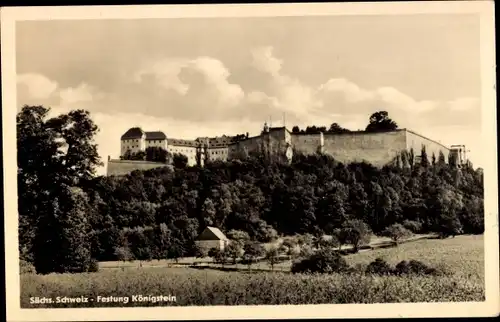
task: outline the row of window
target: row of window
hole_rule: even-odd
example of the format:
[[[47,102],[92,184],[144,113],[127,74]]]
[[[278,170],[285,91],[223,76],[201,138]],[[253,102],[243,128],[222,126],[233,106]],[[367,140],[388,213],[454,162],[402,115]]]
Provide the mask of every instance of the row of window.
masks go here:
[[[172,152],[188,153],[192,154],[195,153],[195,150],[187,149],[181,149],[173,148],[169,150]]]

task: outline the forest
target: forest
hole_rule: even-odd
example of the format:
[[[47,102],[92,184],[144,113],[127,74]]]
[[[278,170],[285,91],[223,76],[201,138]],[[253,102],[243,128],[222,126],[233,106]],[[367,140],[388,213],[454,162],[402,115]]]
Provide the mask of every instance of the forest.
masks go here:
[[[49,109],[41,106],[25,106],[18,115],[18,159],[19,235],[21,259],[33,263],[39,273],[79,271],[76,263],[90,258],[100,261],[134,259],[142,260],[180,257],[193,255],[195,237],[208,225],[218,227],[223,231],[243,230],[255,241],[266,242],[280,235],[285,236],[297,234],[330,235],[353,220],[364,222],[376,235],[395,223],[413,222],[419,233],[436,232],[446,237],[462,234],[481,234],[484,229],[483,188],[483,171],[469,164],[459,167],[453,159],[445,160],[443,155],[425,157],[417,164],[412,156],[379,169],[367,163],[343,164],[326,155],[294,155],[291,163],[274,162],[261,155],[253,155],[243,160],[209,162],[203,167],[189,167],[183,162],[175,162],[174,166],[135,172],[125,176],[95,176],[95,167],[101,164],[93,138],[98,130],[87,111],[78,110],[53,118],[47,118]],[[408,155],[426,155],[424,146],[422,151],[408,151]]]

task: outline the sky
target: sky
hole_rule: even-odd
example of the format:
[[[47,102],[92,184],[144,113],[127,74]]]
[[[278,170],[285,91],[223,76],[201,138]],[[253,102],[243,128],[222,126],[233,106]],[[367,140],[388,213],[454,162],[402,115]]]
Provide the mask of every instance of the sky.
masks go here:
[[[477,166],[481,136],[481,100],[479,29],[479,16],[454,15],[359,16],[323,16],[231,18],[200,18],[24,21],[16,22],[17,110],[26,104],[50,106],[54,115],[79,108],[88,110],[100,129],[96,139],[103,162],[109,157],[118,158],[120,151],[120,137],[129,127],[140,126],[146,131],[162,130],[168,137],[191,139],[201,136],[233,135],[246,132],[257,136],[266,121],[273,126],[302,127],[309,125],[328,126],[335,122],[352,130],[364,129],[372,113],[383,110],[402,128],[407,128],[447,145],[466,144],[471,161]]]

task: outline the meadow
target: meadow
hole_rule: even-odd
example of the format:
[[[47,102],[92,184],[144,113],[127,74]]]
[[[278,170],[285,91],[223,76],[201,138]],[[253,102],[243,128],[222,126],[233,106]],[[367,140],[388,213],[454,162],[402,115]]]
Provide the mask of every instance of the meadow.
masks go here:
[[[32,274],[21,274],[21,307],[26,308],[58,307],[133,306],[247,305],[264,304],[270,305],[285,304],[389,303],[418,302],[484,301],[484,245],[482,236],[473,236],[467,235],[442,240],[436,239],[420,240],[403,244],[397,247],[372,250],[344,256],[350,265],[361,267],[380,257],[393,265],[402,260],[416,259],[432,266],[444,267],[454,273],[449,276],[375,276],[359,273],[319,275],[289,274],[290,261],[282,262],[280,271],[226,272],[211,268],[200,269],[185,267],[175,267],[133,266],[121,269],[112,269],[104,263],[98,273],[36,275]],[[103,303],[96,300],[98,296],[113,296],[132,297],[133,295],[152,296],[175,296],[175,301],[165,302],[143,301],[123,303]],[[54,299],[59,296],[76,297],[83,296],[91,299],[86,303],[30,304],[30,297],[45,297]]]

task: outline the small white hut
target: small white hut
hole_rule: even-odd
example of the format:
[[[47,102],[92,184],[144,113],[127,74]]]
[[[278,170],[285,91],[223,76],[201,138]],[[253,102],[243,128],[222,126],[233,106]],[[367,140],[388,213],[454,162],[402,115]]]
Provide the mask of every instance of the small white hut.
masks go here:
[[[222,250],[226,247],[229,242],[229,240],[220,229],[213,227],[207,226],[197,238],[196,243],[199,247],[204,249],[208,251],[213,248],[220,250]]]

